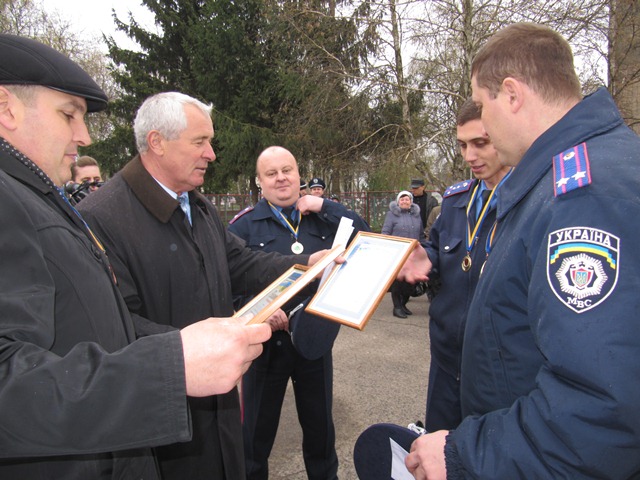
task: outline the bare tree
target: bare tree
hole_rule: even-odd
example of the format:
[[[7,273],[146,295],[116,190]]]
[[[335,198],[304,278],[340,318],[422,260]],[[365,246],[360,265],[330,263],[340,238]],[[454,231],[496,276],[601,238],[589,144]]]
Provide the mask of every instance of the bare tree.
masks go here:
[[[472,59],[488,37],[507,24],[526,21],[549,25],[567,38],[575,52],[585,91],[592,91],[595,87],[606,84],[601,66],[606,43],[608,22],[608,6],[605,0],[578,1],[562,0],[548,0],[533,2],[526,0],[434,0],[430,2],[419,2],[423,8],[411,24],[412,32],[411,40],[418,46],[411,65],[420,81],[416,86],[424,91],[426,99],[422,125],[423,154],[416,166],[433,185],[442,188],[453,182],[471,176],[457,151],[455,139],[455,115],[460,105],[470,94],[470,67]]]
[[[612,0],[610,14],[609,55],[609,88],[627,124],[640,134],[640,3],[636,0]]]

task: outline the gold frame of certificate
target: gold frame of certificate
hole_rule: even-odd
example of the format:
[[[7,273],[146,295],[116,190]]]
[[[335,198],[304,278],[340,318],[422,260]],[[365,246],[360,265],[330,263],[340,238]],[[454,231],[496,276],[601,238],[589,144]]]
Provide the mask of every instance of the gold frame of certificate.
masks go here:
[[[356,329],[362,330],[397,276],[409,255],[419,243],[414,239],[392,236],[368,232],[359,232],[345,253],[346,262],[335,266],[306,308],[306,312],[314,314]]]
[[[256,324],[264,322],[308,284],[312,281],[344,251],[344,245],[336,245],[311,267],[297,264],[291,267],[277,279],[235,313],[232,317],[247,317],[246,324]]]

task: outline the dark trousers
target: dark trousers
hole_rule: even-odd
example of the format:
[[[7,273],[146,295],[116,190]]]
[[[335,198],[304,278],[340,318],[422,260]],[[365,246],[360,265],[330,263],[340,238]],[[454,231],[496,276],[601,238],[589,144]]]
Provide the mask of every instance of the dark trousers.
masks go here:
[[[406,305],[409,300],[415,286],[409,283],[395,280],[391,287],[391,293],[393,305],[394,309],[401,308]]]
[[[460,384],[458,379],[441,369],[432,357],[430,365],[427,399],[425,429],[429,432],[434,432],[440,430],[451,430],[456,428],[462,420],[460,397]]]
[[[333,375],[331,350],[318,360],[308,360],[301,356],[294,348],[288,332],[274,332],[274,336],[265,344],[263,354],[254,361],[244,377],[242,386],[244,407],[243,431],[244,437],[247,480],[268,480],[268,460],[276,435],[283,402],[289,378],[292,380],[298,417],[303,433],[302,451],[309,480],[337,480],[338,459],[335,449],[335,431],[332,416],[332,385]]]

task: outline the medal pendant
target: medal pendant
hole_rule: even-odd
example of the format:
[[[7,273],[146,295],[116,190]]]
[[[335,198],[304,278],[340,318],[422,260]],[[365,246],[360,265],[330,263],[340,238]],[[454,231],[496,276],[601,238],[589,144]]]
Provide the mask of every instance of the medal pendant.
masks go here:
[[[302,244],[296,241],[296,242],[292,244],[291,249],[292,252],[297,255],[297,254],[301,254],[304,250],[304,248]]]
[[[484,269],[484,268],[486,264],[486,260],[482,265],[480,271],[480,276],[482,276]]]
[[[468,253],[464,258],[461,264],[462,269],[464,272],[468,272],[471,269],[472,263],[471,257]]]

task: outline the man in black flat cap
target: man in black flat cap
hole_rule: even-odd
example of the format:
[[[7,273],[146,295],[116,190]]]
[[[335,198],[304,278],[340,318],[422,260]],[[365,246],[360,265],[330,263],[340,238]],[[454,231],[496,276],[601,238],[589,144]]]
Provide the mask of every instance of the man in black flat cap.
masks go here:
[[[425,182],[421,179],[412,179],[410,187],[413,198],[413,203],[417,204],[420,208],[420,215],[422,222],[423,228],[426,226],[428,217],[432,209],[438,204],[437,200],[430,193],[425,191]]]
[[[0,434],[0,479],[160,479],[151,447],[190,440],[192,429],[186,396],[201,397],[225,393],[233,389],[272,332],[268,325],[243,326],[234,319],[206,319],[179,330],[154,324],[129,313],[102,245],[59,190],[71,178],[70,168],[80,148],[91,143],[83,115],[106,108],[107,97],[90,76],[66,56],[36,41],[11,35],[0,35],[0,226],[0,411],[4,412]],[[148,336],[135,339],[145,326]],[[235,248],[241,257],[249,249]]]

